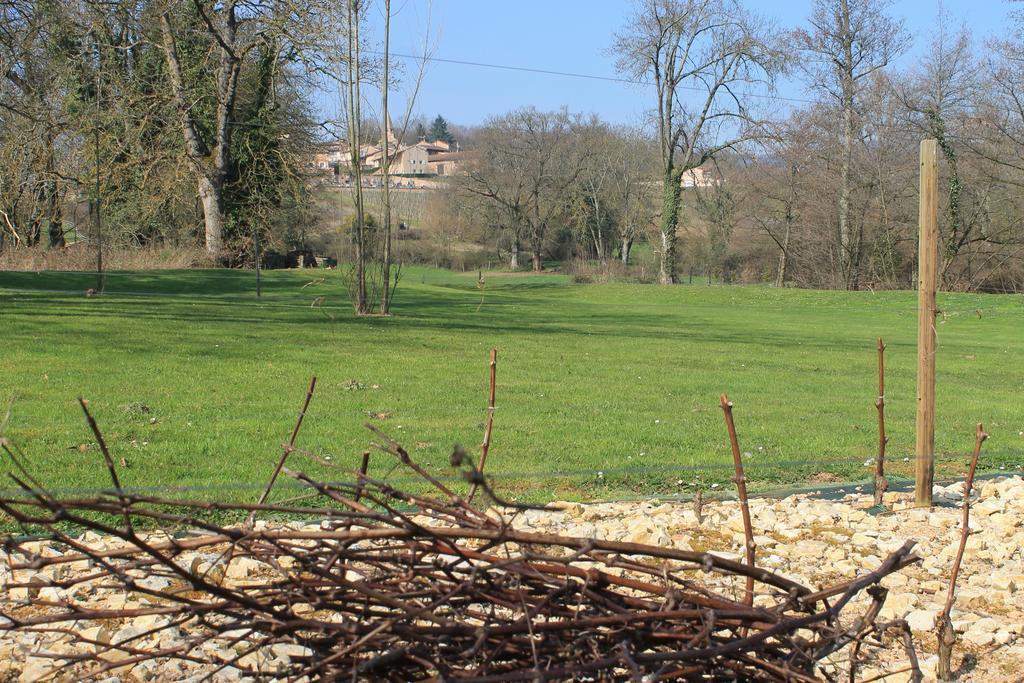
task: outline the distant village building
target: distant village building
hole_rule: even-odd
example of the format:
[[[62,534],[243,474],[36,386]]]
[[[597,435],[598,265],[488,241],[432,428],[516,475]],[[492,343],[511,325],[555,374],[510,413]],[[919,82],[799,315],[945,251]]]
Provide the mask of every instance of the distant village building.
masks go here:
[[[431,172],[439,176],[451,175],[456,173],[462,161],[462,154],[458,151],[450,151],[447,150],[435,152],[428,157],[428,166]]]
[[[390,174],[396,176],[443,176],[455,174],[462,161],[462,155],[456,146],[454,150],[448,142],[440,140],[429,142],[423,138],[413,144],[400,144],[388,120],[386,132],[390,162],[388,168]],[[347,141],[339,140],[322,146],[313,157],[313,164],[320,172],[331,172],[339,178],[351,169],[351,149]],[[385,164],[383,144],[371,145],[362,145],[360,149],[360,162],[363,169],[371,175],[381,175]]]
[[[698,167],[687,170],[683,173],[680,180],[682,188],[705,188],[718,185],[721,181],[716,175],[702,167]]]
[[[343,141],[335,141],[321,146],[319,150],[314,154],[313,161],[316,168],[321,171],[335,170],[342,165],[347,165],[349,157],[349,148],[347,142]]]

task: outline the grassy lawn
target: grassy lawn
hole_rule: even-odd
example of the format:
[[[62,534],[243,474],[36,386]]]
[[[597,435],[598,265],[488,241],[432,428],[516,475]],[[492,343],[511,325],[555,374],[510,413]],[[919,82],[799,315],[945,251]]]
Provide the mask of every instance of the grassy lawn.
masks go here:
[[[875,337],[888,341],[888,416],[894,467],[913,451],[916,323],[914,293],[783,291],[760,287],[573,285],[563,276],[490,276],[483,305],[473,275],[409,268],[400,286],[393,318],[356,319],[349,313],[340,272],[266,272],[263,298],[254,298],[252,272],[212,270],[113,273],[105,296],[85,298],[94,278],[86,274],[0,273],[0,401],[17,395],[7,433],[28,453],[34,471],[52,487],[102,487],[108,480],[74,398],[86,396],[117,458],[125,457],[124,482],[133,487],[180,485],[207,487],[210,497],[256,496],[251,486],[265,481],[294,422],[311,374],[320,380],[298,444],[350,470],[372,438],[363,426],[371,412],[389,415],[372,419],[436,472],[444,471],[453,442],[476,450],[485,414],[488,349],[498,346],[498,406],[489,470],[516,496],[576,498],[679,492],[694,481],[728,486],[730,456],[718,396],[726,391],[734,401],[739,434],[753,478],[763,486],[789,484],[828,472],[844,479],[864,479],[876,442]],[[986,445],[985,466],[1015,470],[1024,462],[1024,303],[1020,296],[940,295],[937,451],[954,457],[942,465],[958,473],[973,442],[974,423],[981,419],[992,437]],[[292,466],[319,476],[342,477],[298,452]],[[379,475],[394,464],[379,454],[371,465]],[[319,309],[309,304],[320,295],[327,297]],[[585,469],[570,477],[552,473]]]

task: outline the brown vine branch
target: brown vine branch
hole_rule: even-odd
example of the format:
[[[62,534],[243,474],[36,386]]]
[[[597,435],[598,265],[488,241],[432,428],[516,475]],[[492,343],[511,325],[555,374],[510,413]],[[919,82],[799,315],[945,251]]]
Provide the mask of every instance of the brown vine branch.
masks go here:
[[[878,425],[879,433],[878,454],[876,459],[874,477],[874,505],[879,506],[883,504],[884,493],[888,490],[889,483],[884,474],[886,448],[889,438],[886,433],[885,418],[885,386],[884,353],[886,346],[880,336],[877,341],[878,367],[878,396],[875,403],[878,414]]]
[[[728,398],[726,394],[722,394],[720,400],[727,425],[732,452],[735,471],[735,481],[739,497],[744,528],[745,542],[745,556],[747,565],[753,568],[755,564],[755,546],[749,509],[746,482],[740,449],[732,412],[733,404]],[[753,605],[753,578],[748,576],[746,584],[746,604]]]
[[[969,525],[970,497],[979,456],[983,442],[988,438],[988,434],[984,432],[982,423],[978,422],[976,429],[976,440],[964,486],[962,510],[962,526],[959,547],[953,563],[945,606],[936,623],[936,629],[938,641],[938,663],[935,671],[940,680],[947,681],[952,679],[951,662],[952,649],[956,639],[951,620],[951,613],[955,600],[956,585],[962,560],[970,532]]]
[[[482,443],[479,463],[476,469],[482,476],[489,450],[493,426],[493,420],[495,409],[497,348],[492,348],[490,352],[489,371],[489,383],[488,406],[484,435]],[[474,482],[467,496],[467,503],[472,501],[478,489],[478,483]]]
[[[122,503],[123,511],[122,516],[126,531],[132,533],[133,529],[131,520],[126,503],[126,499],[117,474],[114,462],[97,423],[88,409],[88,401],[80,396],[78,400],[88,424],[95,437],[102,454],[113,485]]]

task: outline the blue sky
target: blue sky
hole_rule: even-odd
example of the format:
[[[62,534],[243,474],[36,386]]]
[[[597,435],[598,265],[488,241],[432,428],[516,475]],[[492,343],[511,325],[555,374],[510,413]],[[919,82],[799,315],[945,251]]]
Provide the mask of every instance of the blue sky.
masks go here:
[[[624,24],[633,4],[625,0],[441,0],[393,0],[392,53],[417,54],[421,51],[429,16],[435,57],[616,77],[613,59],[605,53],[615,32]],[[540,109],[555,109],[564,105],[573,111],[596,114],[615,123],[638,122],[650,108],[652,95],[639,85],[511,71],[435,62],[430,65],[414,110],[429,119],[440,113],[451,122],[470,125],[480,124],[488,117],[530,104]],[[988,38],[1004,34],[1012,6],[1005,0],[942,0],[953,25],[966,24],[980,47]],[[897,62],[898,67],[911,66],[928,42],[940,5],[939,0],[896,0],[890,14],[903,19],[914,40],[913,47]],[[775,20],[781,28],[801,25],[809,14],[813,0],[747,0],[748,7]],[[807,95],[796,81],[781,84],[779,94],[799,98]],[[336,95],[324,94],[323,105],[328,113],[336,107]],[[380,10],[371,10],[371,22],[380,23]],[[404,107],[400,93],[395,104]]]

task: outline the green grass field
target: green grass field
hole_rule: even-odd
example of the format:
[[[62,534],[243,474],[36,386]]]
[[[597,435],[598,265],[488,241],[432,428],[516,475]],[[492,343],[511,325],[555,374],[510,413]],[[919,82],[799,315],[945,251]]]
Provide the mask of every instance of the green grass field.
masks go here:
[[[416,459],[443,473],[453,442],[477,448],[485,415],[488,349],[499,348],[497,409],[489,470],[516,496],[571,498],[678,492],[693,482],[728,484],[730,455],[718,395],[730,394],[751,476],[766,485],[790,484],[827,472],[845,479],[865,478],[876,444],[876,336],[887,340],[890,451],[898,468],[913,450],[916,321],[914,293],[783,291],[762,287],[573,285],[563,276],[490,276],[482,307],[475,275],[408,268],[398,291],[393,318],[356,319],[350,314],[339,272],[266,272],[264,297],[255,299],[252,272],[213,270],[112,273],[105,296],[85,298],[91,274],[0,273],[0,326],[4,338],[0,369],[0,399],[17,396],[6,434],[24,449],[36,474],[50,486],[69,488],[104,486],[108,480],[74,398],[86,396],[117,458],[124,457],[126,486],[208,486],[211,496],[256,496],[249,486],[265,481],[291,429],[312,374],[320,381],[298,445],[350,470],[372,438],[363,426],[371,412],[390,416],[371,420],[406,445]],[[962,457],[972,444],[974,423],[982,419],[992,437],[986,445],[985,466],[1015,470],[1024,458],[1024,299],[1016,296],[940,294],[937,451]],[[297,452],[292,466],[319,476],[342,478]],[[390,456],[378,455],[371,466],[378,475],[391,469]],[[965,458],[956,456],[944,465],[959,473]],[[523,476],[580,470],[572,476]],[[317,296],[326,296],[323,307],[310,307]]]

